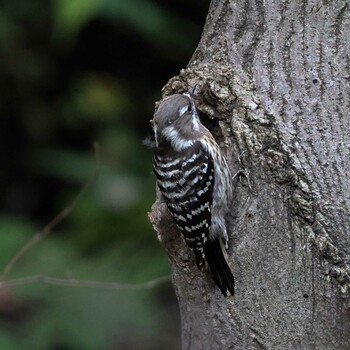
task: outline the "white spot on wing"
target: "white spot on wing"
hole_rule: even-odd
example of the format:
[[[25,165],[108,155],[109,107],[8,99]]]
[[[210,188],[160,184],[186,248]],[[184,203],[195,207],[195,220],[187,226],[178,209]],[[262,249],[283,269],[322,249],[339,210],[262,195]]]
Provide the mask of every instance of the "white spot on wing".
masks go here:
[[[166,168],[171,167],[178,164],[179,163],[183,161],[183,158],[175,158],[175,159],[169,162],[161,162],[159,165],[159,167],[164,168]],[[159,160],[161,161],[161,159]],[[156,163],[158,164],[158,162]]]
[[[156,168],[156,172],[162,177],[165,177],[170,178],[176,174],[180,172],[180,169],[176,169],[169,171],[163,171],[159,168]]]
[[[185,217],[181,215],[179,215],[178,217],[178,221],[179,220],[186,222],[187,221]]]
[[[187,177],[191,174],[198,171],[200,169],[201,165],[196,165],[198,166],[195,166],[184,172],[183,176],[186,178]]]
[[[195,216],[199,214],[207,208],[209,209],[209,204],[208,202],[202,205],[198,208],[196,210],[192,210],[191,213],[194,217]]]
[[[200,189],[197,193],[199,197],[200,196],[202,195],[210,189],[207,187],[205,187],[201,190]]]
[[[182,186],[186,183],[186,179],[183,178],[179,180],[178,183],[181,187]]]
[[[167,198],[172,200],[176,200],[182,198],[186,196],[189,189],[190,188],[186,187],[181,191],[163,192],[163,196]]]
[[[202,227],[206,224],[207,220],[206,219],[204,220],[200,223],[196,225],[191,226],[191,229],[194,230],[200,229]]]
[[[208,165],[209,164],[205,163],[203,169],[202,168],[202,173],[205,173],[203,174],[207,173]]]
[[[194,153],[192,156],[185,161],[184,160],[183,166],[185,166],[189,163],[191,163],[196,160],[199,156],[198,154]]]

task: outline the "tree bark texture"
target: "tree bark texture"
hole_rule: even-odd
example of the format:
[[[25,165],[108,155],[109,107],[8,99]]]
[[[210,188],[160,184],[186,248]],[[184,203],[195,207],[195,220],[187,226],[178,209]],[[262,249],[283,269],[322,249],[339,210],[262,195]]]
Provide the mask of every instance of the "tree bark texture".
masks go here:
[[[229,254],[236,281],[236,295],[225,299],[207,274],[197,271],[193,256],[178,233],[166,208],[159,195],[150,215],[151,220],[169,256],[173,282],[179,302],[182,320],[182,343],[185,350],[216,349],[350,349],[350,89],[350,5],[348,1],[304,0],[212,0],[201,40],[187,68],[170,80],[163,90],[163,96],[185,91],[194,84],[198,84],[195,98],[204,124],[211,130],[225,152],[233,174],[241,170],[234,183],[234,198],[229,218],[230,247]]]

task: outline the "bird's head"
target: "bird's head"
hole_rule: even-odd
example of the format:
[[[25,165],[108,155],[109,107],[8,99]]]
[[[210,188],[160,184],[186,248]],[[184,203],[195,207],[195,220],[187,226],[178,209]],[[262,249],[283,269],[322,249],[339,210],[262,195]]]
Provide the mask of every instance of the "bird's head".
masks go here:
[[[204,127],[200,122],[193,98],[193,94],[195,89],[195,86],[184,94],[175,94],[163,100],[158,107],[151,122],[153,127],[157,148],[170,143],[176,150],[182,150],[192,146],[195,141],[200,137]]]

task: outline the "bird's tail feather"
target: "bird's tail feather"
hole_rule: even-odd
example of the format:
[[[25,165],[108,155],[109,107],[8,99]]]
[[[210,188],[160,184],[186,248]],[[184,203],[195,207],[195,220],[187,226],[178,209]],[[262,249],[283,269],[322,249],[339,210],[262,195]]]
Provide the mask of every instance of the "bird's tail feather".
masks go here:
[[[218,239],[213,241],[209,241],[206,247],[205,252],[206,259],[212,274],[213,279],[225,297],[226,296],[234,295],[234,277],[230,268],[224,255],[222,244]]]

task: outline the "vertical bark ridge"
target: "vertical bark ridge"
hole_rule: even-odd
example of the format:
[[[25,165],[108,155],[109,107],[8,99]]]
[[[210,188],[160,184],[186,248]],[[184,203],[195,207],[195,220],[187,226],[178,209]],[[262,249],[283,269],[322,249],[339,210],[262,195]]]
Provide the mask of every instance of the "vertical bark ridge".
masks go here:
[[[238,168],[242,166],[250,175],[254,191],[249,190],[244,178],[235,183],[235,198],[229,223],[231,259],[236,280],[237,291],[234,299],[224,299],[202,275],[187,266],[191,258],[184,262],[181,239],[177,238],[177,252],[173,252],[174,246],[168,248],[173,270],[173,278],[180,305],[183,327],[183,349],[308,349],[327,348],[343,350],[350,344],[350,317],[349,294],[346,288],[349,282],[346,263],[350,258],[347,254],[350,244],[349,225],[350,152],[349,83],[349,53],[350,39],[347,33],[350,23],[348,4],[342,1],[213,0],[201,40],[187,68],[167,84],[164,93],[169,94],[197,82],[199,110],[211,118],[220,119],[223,133],[229,139],[230,155],[229,164]],[[237,161],[243,150],[242,165]]]
[[[296,148],[295,152],[305,173],[310,174],[309,180],[312,189],[320,201],[321,208],[326,208],[324,214],[328,219],[330,232],[337,232],[332,238],[337,242],[340,232],[341,238],[350,246],[350,237],[347,233],[350,229],[349,222],[344,215],[350,208],[349,192],[350,184],[349,176],[344,176],[344,170],[349,170],[349,147],[344,145],[350,142],[348,130],[350,126],[347,109],[342,107],[343,102],[349,103],[349,89],[343,89],[347,84],[343,74],[346,68],[345,57],[349,54],[344,48],[349,48],[349,39],[345,33],[345,27],[349,28],[350,24],[347,4],[339,1],[323,4],[318,1],[308,3],[298,1],[288,2],[270,3],[272,14],[260,46],[254,56],[260,57],[267,53],[271,45],[270,63],[259,62],[254,70],[254,78],[264,104],[272,104],[277,124],[282,126],[281,131],[287,144]],[[268,86],[273,87],[272,93],[267,94]],[[339,59],[341,51],[343,60]],[[261,73],[265,77],[257,77]]]

